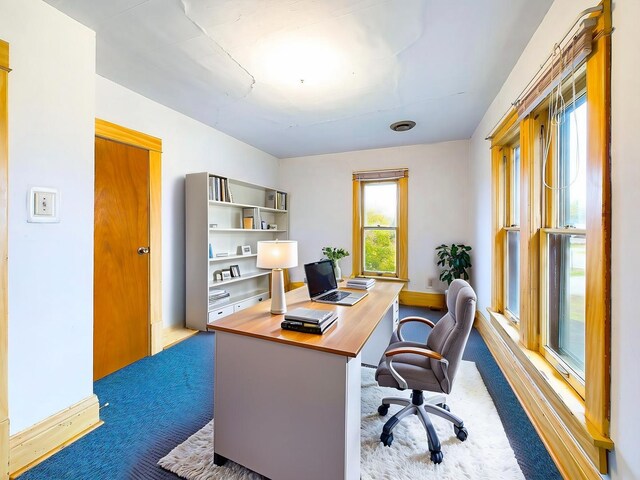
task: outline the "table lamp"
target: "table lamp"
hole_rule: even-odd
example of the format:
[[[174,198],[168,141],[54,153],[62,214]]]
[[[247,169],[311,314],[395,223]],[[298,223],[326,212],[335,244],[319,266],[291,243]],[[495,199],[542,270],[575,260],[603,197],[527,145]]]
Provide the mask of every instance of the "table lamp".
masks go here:
[[[287,312],[284,288],[283,268],[289,268],[298,266],[297,241],[282,240],[284,241],[275,240],[273,241],[261,241],[257,242],[257,268],[272,269],[271,314],[283,314]]]

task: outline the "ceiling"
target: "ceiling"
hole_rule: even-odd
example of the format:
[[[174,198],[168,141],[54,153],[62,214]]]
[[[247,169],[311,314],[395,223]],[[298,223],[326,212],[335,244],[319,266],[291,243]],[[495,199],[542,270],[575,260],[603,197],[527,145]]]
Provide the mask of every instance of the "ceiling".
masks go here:
[[[97,32],[97,73],[130,89],[280,158],[402,145],[428,143],[469,138],[548,9],[553,0],[120,0],[45,0]],[[414,120],[417,125],[412,131],[393,132],[388,125],[399,120]]]

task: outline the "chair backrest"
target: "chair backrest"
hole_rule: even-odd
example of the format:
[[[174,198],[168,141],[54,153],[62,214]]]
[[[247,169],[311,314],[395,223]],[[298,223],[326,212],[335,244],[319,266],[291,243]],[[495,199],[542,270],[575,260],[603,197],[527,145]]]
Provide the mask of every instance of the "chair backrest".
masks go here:
[[[446,372],[439,361],[431,360],[431,367],[439,381],[444,393],[450,393],[457,370],[459,365],[474,321],[476,309],[476,294],[467,282],[457,278],[450,285],[447,294],[447,302],[448,312],[439,320],[431,331],[427,339],[427,348],[441,354],[449,363]]]

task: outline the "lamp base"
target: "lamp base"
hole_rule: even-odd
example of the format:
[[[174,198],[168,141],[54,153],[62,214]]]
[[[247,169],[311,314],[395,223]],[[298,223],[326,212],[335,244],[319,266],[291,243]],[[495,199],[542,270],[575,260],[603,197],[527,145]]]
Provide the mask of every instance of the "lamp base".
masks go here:
[[[284,288],[284,277],[282,268],[272,269],[271,313],[274,314],[283,314],[287,312],[286,302]]]

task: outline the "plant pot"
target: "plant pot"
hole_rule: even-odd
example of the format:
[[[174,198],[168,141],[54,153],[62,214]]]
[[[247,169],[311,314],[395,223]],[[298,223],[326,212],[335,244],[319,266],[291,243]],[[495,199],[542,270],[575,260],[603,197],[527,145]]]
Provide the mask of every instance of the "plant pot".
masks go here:
[[[334,272],[336,279],[337,283],[338,282],[342,280],[342,274],[341,269],[337,260],[333,262],[334,268]]]

